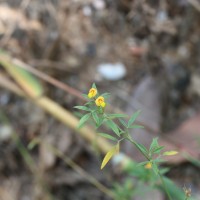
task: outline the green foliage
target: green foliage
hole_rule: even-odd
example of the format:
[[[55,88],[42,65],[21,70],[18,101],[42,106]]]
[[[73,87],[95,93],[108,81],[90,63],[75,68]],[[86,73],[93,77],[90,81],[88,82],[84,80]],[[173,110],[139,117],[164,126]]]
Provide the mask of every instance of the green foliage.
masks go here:
[[[119,119],[120,123],[126,128],[128,128],[128,126],[124,120],[120,118]]]
[[[91,113],[89,113],[85,115],[80,119],[79,123],[78,128],[81,128],[83,126],[85,126],[83,125],[87,122],[85,121],[88,121],[91,115]]]
[[[114,187],[115,199],[116,200],[126,200],[131,199],[134,194],[135,190],[132,179],[126,179],[124,183],[125,184],[121,184],[115,183]]]
[[[147,149],[144,145],[139,143],[132,138],[129,131],[132,129],[144,128],[144,127],[135,123],[135,122],[141,111],[139,110],[134,113],[129,119],[124,119],[129,117],[124,114],[105,113],[105,107],[99,106],[102,104],[96,104],[96,100],[100,98],[104,101],[111,95],[107,93],[100,94],[97,89],[96,85],[93,82],[92,88],[96,89],[95,95],[83,95],[88,101],[84,106],[75,106],[75,108],[83,111],[88,113],[83,116],[80,120],[78,128],[81,128],[90,118],[97,130],[101,125],[105,125],[114,132],[112,135],[107,133],[98,133],[98,135],[105,138],[110,140],[116,144],[108,151],[103,160],[101,167],[101,169],[105,167],[109,160],[118,153],[120,144],[123,140],[127,140],[133,144],[140,152],[146,159],[144,162],[138,163],[132,162],[127,165],[125,169],[126,173],[131,177],[134,177],[138,179],[138,186],[137,184],[133,186],[132,182],[128,178],[123,185],[115,185],[115,189],[116,199],[122,200],[126,200],[131,199],[133,195],[139,192],[143,192],[142,188],[149,182],[149,188],[156,189],[154,188],[159,188],[165,192],[169,200],[175,199],[178,200],[182,200],[184,197],[184,193],[179,190],[172,182],[167,179],[164,175],[169,169],[160,169],[160,163],[164,162],[162,156],[171,156],[176,154],[176,151],[169,151],[162,153],[164,147],[159,145],[158,138],[154,138],[151,143],[149,148]],[[120,122],[119,126],[116,122]],[[106,101],[104,105],[107,105]],[[89,96],[92,98],[87,98]]]
[[[120,134],[118,126],[111,120],[107,120],[105,123],[108,127],[112,129],[114,133],[118,136],[120,136]]]
[[[103,137],[113,141],[118,142],[117,138],[114,137],[109,134],[105,133],[98,133],[99,135]]]
[[[139,115],[141,111],[139,109],[138,111],[134,113],[131,117],[128,122],[128,128],[130,128],[130,126],[134,123],[136,119]]]
[[[90,109],[88,107],[84,106],[75,106],[74,108],[86,111],[90,111]]]

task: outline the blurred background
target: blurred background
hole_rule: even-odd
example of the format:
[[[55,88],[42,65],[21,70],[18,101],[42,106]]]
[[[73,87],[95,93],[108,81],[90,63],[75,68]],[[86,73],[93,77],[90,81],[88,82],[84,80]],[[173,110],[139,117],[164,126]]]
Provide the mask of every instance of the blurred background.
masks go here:
[[[95,142],[85,140],[75,129],[70,117],[63,120],[56,117],[56,110],[47,114],[41,105],[35,104],[27,98],[21,98],[21,91],[28,89],[31,77],[22,80],[8,66],[12,68],[19,65],[37,78],[38,82],[34,84],[37,89],[30,91],[32,95],[36,93],[37,98],[46,97],[69,112],[69,116],[77,116],[73,106],[84,104],[81,93],[87,93],[94,81],[100,91],[112,93],[109,103],[112,107],[113,112],[123,112],[130,115],[137,110],[142,110],[138,121],[146,128],[142,130],[134,130],[131,135],[141,143],[148,146],[153,137],[159,137],[160,144],[169,149],[180,151],[178,155],[169,159],[166,165],[172,169],[167,174],[181,189],[185,185],[191,188],[194,199],[200,200],[200,63],[200,1],[196,0],[61,0],[0,0],[0,6],[0,128],[0,200],[43,200],[56,199],[63,200],[112,199],[105,188],[111,188],[115,182],[120,183],[124,181],[123,174],[110,164],[103,171],[99,170],[103,155],[95,146]],[[144,199],[162,200],[167,199],[160,190],[147,191],[147,197],[139,195],[127,199]],[[136,161],[144,160],[130,144],[125,143],[120,150]],[[44,141],[56,147],[62,154],[57,153],[45,145]],[[38,144],[30,150],[26,147],[32,141],[31,145]]]

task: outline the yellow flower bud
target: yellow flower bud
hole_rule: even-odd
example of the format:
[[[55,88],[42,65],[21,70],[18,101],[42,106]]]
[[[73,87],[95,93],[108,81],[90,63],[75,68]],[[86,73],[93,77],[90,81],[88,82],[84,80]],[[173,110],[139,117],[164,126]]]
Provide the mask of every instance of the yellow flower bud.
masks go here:
[[[146,169],[151,169],[152,168],[152,164],[153,163],[149,162],[144,166]]]
[[[99,96],[95,101],[95,102],[97,106],[101,106],[103,109],[106,105],[106,104],[104,100],[104,97],[103,96]]]
[[[91,98],[92,98],[96,96],[97,92],[98,91],[94,88],[92,88],[89,90],[88,97]]]

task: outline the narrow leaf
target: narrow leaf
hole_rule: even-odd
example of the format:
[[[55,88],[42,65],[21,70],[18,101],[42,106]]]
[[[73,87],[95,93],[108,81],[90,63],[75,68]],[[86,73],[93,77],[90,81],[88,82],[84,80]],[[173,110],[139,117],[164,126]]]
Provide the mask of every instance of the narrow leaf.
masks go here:
[[[97,89],[96,84],[94,82],[92,85],[92,89],[93,88]]]
[[[108,120],[105,122],[107,126],[111,128],[118,136],[120,136],[119,129],[117,125],[111,120]]]
[[[141,111],[139,110],[133,114],[128,122],[128,127],[130,127],[134,122],[139,115]]]
[[[138,125],[133,125],[129,127],[129,128],[133,129],[144,128],[144,126]]]
[[[129,116],[125,114],[107,114],[107,115],[110,119],[119,118],[124,118]]]
[[[90,111],[90,108],[89,108],[85,106],[75,106],[73,107],[80,110],[89,111]]]
[[[108,162],[113,156],[119,152],[119,143],[113,147],[110,151],[108,151],[103,160],[101,165],[101,169],[103,169]]]
[[[103,117],[99,117],[99,120],[97,125],[96,128],[97,129],[103,124],[104,120],[104,118]]]
[[[104,137],[113,141],[117,141],[115,142],[119,141],[114,137],[108,134],[104,133],[97,133],[101,136]]]
[[[163,155],[168,156],[172,156],[178,154],[178,152],[176,151],[167,151],[163,153]]]
[[[140,149],[143,153],[148,154],[148,151],[145,146],[139,143],[134,144]]]
[[[143,166],[149,162],[150,161],[143,161],[145,162],[141,162],[137,164],[138,168],[140,166]]]
[[[41,139],[37,137],[33,139],[28,145],[28,149],[31,150],[37,145],[40,143]]]
[[[127,124],[126,123],[123,119],[119,118],[120,123],[125,127],[127,128]]]
[[[99,124],[99,118],[96,112],[92,112],[92,116],[97,125]]]
[[[163,148],[164,150],[164,146],[160,146],[156,148],[153,150],[153,153],[158,154],[160,153]]]
[[[86,122],[90,117],[91,115],[91,113],[89,113],[85,115],[80,119],[78,126],[78,128],[81,128]]]
[[[151,151],[159,147],[158,140],[157,136],[156,138],[153,138],[153,140],[150,146],[150,151]]]

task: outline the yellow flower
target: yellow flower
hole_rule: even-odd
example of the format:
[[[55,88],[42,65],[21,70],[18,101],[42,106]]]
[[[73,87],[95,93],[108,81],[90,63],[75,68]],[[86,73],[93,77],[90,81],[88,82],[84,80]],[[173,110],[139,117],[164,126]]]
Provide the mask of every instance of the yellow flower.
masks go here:
[[[99,96],[95,101],[95,102],[97,106],[101,106],[103,109],[106,105],[106,104],[104,100],[104,97],[103,96]]]
[[[146,169],[151,169],[152,168],[152,164],[153,163],[149,162],[144,166]]]
[[[95,97],[97,93],[97,89],[93,88],[92,88],[89,90],[88,97],[91,98]]]

